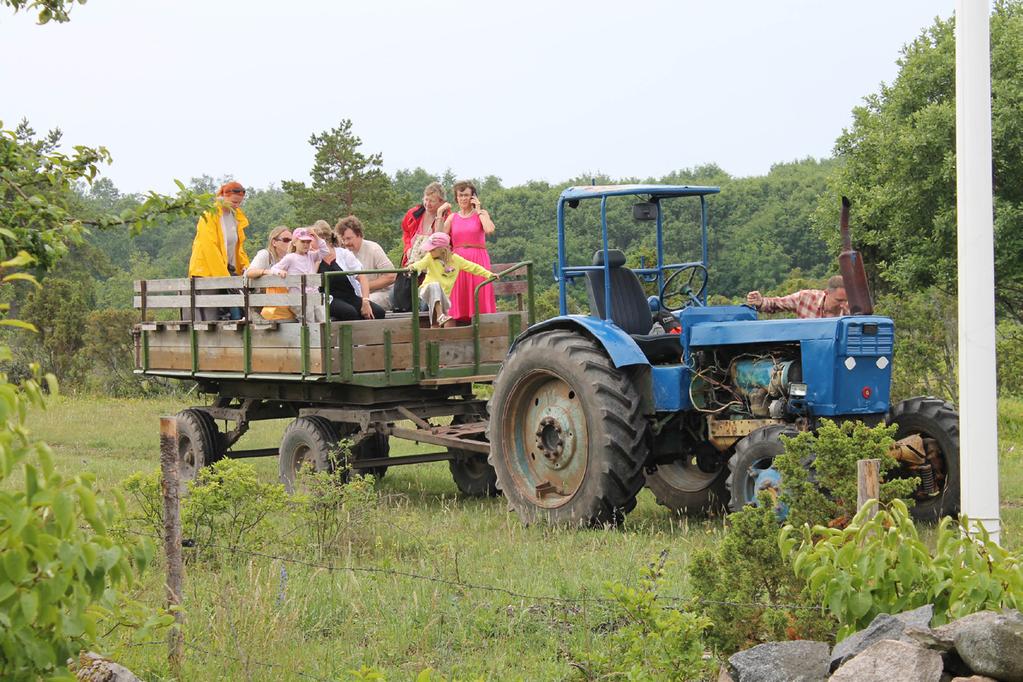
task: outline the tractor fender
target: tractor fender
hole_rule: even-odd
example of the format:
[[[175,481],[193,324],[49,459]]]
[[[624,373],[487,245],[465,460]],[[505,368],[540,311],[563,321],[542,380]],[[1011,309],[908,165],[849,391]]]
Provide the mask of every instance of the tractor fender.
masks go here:
[[[543,331],[558,329],[578,331],[594,339],[604,350],[616,368],[639,365],[650,365],[649,361],[632,338],[623,330],[612,322],[592,317],[580,315],[571,315],[552,318],[532,325],[518,337],[509,349],[509,354],[513,353],[516,345],[524,339]]]

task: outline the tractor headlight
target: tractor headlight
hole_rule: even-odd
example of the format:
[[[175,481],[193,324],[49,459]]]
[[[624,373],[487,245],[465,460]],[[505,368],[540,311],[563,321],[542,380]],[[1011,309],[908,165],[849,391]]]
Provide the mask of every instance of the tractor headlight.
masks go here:
[[[789,386],[789,396],[795,398],[799,398],[807,396],[807,385],[804,383],[791,383]]]

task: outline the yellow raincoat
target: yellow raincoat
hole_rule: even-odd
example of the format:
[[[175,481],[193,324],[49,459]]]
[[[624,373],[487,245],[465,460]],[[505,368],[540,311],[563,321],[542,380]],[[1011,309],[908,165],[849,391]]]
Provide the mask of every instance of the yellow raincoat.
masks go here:
[[[231,275],[227,269],[228,259],[221,221],[223,203],[218,202],[218,209],[205,212],[197,223],[196,232],[192,247],[188,275],[192,277],[226,277]],[[246,238],[244,232],[249,222],[243,211],[239,208],[234,210],[238,228],[238,237],[235,258],[235,272],[240,275],[250,264],[243,247]]]

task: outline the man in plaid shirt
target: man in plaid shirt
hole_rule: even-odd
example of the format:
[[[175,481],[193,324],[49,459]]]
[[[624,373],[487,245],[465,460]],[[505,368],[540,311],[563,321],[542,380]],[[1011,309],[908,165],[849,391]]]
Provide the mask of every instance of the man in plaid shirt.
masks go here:
[[[807,289],[782,297],[765,297],[758,291],[750,291],[747,296],[747,303],[759,311],[766,313],[783,312],[794,312],[798,318],[819,318],[850,315],[843,279],[839,274],[830,278],[826,290]]]

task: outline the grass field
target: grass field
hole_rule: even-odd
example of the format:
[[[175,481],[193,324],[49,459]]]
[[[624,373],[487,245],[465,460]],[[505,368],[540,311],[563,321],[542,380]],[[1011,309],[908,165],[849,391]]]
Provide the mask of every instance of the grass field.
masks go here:
[[[379,484],[380,504],[371,527],[332,561],[337,571],[257,556],[217,567],[190,565],[185,581],[186,641],[185,679],[244,679],[248,680],[349,679],[363,666],[379,669],[390,680],[414,679],[421,670],[432,667],[446,679],[578,679],[578,672],[569,664],[583,652],[599,646],[611,615],[605,604],[584,599],[602,596],[606,582],[635,583],[643,566],[667,549],[670,563],[662,590],[666,596],[686,595],[685,566],[692,549],[715,541],[721,529],[721,520],[692,521],[670,515],[644,490],[624,529],[568,531],[523,526],[501,498],[482,500],[459,498],[445,463],[392,468]],[[31,432],[52,445],[59,468],[68,473],[91,472],[105,491],[135,471],[154,471],[158,465],[158,416],[179,411],[188,401],[163,399],[140,401],[60,398],[30,419]],[[1001,479],[1004,545],[1017,549],[1023,544],[1023,401],[1007,400],[1000,405]],[[104,641],[106,652],[146,679],[161,679],[168,675],[164,643],[127,647],[117,631]],[[277,446],[284,422],[257,423],[242,444],[251,448]],[[162,604],[162,575],[157,567],[139,588],[138,598],[155,606]],[[265,481],[277,480],[276,461],[272,458],[253,460]],[[407,453],[416,446],[395,440],[391,454]],[[546,597],[579,598],[583,601],[555,601]]]

